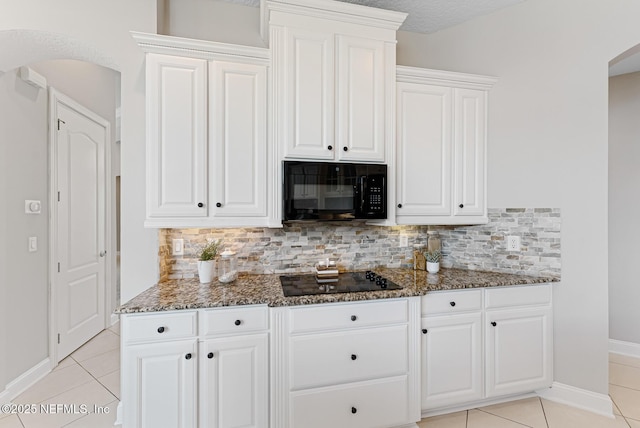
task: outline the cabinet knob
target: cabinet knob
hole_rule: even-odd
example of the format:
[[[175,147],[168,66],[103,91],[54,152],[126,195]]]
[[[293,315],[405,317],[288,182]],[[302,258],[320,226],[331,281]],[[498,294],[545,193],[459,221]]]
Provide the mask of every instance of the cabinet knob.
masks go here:
[[[357,413],[357,409],[354,407],[352,407],[351,410],[352,414],[356,414]]]
[[[240,320],[235,320],[234,324],[237,326],[241,325],[242,321]]]
[[[462,208],[460,209],[464,208],[464,204],[459,204],[459,208]]]
[[[204,207],[204,203],[200,202],[196,205],[200,208]]]
[[[453,308],[456,304],[455,301],[451,301],[450,304]]]
[[[222,203],[218,202],[217,204],[216,202],[216,207],[220,208],[221,206],[222,208]]]
[[[398,204],[397,206],[398,208],[402,208],[402,204]]]
[[[160,334],[165,332],[165,327],[161,326],[162,327],[158,327],[157,332],[160,333]]]
[[[357,320],[357,316],[355,315],[353,315],[350,317],[351,321],[355,321]]]
[[[329,151],[333,150],[333,146],[331,145],[330,144],[327,148],[329,149],[327,150],[331,150]]]
[[[422,333],[425,334],[427,334],[428,330],[426,329],[422,329]]]
[[[185,357],[188,361],[189,360],[192,358],[192,354],[190,353],[189,353],[185,355]]]
[[[491,322],[491,325],[495,327],[497,324],[496,322]]]
[[[355,361],[357,359],[357,355],[355,354],[351,354],[351,360]]]
[[[348,147],[344,146],[346,147],[343,147],[343,151],[346,152],[348,151]]]
[[[209,352],[211,353],[208,353],[207,357],[210,359],[212,359],[214,357],[214,353],[213,352]]]

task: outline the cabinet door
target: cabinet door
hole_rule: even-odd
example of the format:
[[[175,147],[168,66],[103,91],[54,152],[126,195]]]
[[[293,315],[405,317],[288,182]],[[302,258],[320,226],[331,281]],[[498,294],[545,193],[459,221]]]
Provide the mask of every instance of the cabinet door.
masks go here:
[[[398,182],[397,201],[399,206],[396,211],[396,216],[451,215],[451,162],[452,141],[451,137],[452,127],[452,89],[447,87],[410,83],[397,83],[397,172]]]
[[[425,410],[477,400],[483,398],[482,334],[481,327],[482,313],[475,313],[450,316],[430,317],[422,318],[422,365],[422,409]]]
[[[291,28],[286,28],[285,33],[285,56],[279,60],[284,62],[276,65],[276,70],[283,70],[285,75],[280,80],[285,86],[282,91],[278,91],[274,96],[286,98],[279,104],[282,111],[281,126],[283,131],[285,158],[333,159],[335,151],[334,118],[334,105],[335,101],[334,90],[334,34]]]
[[[134,428],[154,428],[163,426],[185,428],[194,427],[196,422],[197,366],[197,340],[193,340],[129,346],[124,350],[122,381],[123,379],[122,398],[124,419],[123,426]]]
[[[491,397],[516,393],[528,392],[541,388],[550,386],[552,381],[552,334],[551,309],[548,305],[544,307],[494,311],[488,311],[486,315],[486,347],[487,351],[486,368],[487,381],[486,386],[486,396]]]
[[[386,92],[384,42],[369,39],[340,35],[337,38],[337,102],[336,106],[337,118],[337,148],[340,160],[371,161],[385,161],[385,90]]]
[[[212,214],[214,218],[227,217],[263,217],[267,215],[267,136],[266,132],[267,110],[267,66],[260,65],[213,61],[210,65],[210,125],[211,150],[210,163],[212,167],[211,188]]]
[[[147,134],[147,215],[151,218],[176,217],[206,217],[208,213],[207,208],[207,99],[207,62],[203,60],[154,54],[148,54],[146,58]]]
[[[481,90],[459,89],[454,89],[454,102],[455,106],[454,155],[455,162],[454,175],[454,216],[486,216],[485,187],[486,103],[486,92]]]
[[[200,428],[268,427],[268,335],[264,334],[213,339],[201,343]]]

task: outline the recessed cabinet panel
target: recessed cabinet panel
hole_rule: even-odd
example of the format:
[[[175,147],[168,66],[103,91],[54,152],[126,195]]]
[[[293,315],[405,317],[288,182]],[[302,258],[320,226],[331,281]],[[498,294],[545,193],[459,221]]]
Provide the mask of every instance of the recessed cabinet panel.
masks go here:
[[[455,169],[454,188],[454,215],[485,215],[485,197],[484,193],[485,185],[485,103],[486,91],[463,89],[454,89],[456,111],[455,115],[454,148]]]
[[[207,217],[207,136],[206,96],[207,86],[207,62],[203,60],[154,54],[148,54],[146,71],[147,99],[147,148],[148,152],[147,181],[148,202],[147,213],[149,217]]]
[[[266,134],[266,100],[267,70],[266,66],[218,61],[213,61],[210,66],[210,124],[211,152],[210,163],[213,167],[211,172],[212,192],[211,199],[214,205],[211,209],[214,217],[267,216]]]
[[[285,157],[296,158],[304,158],[333,159],[335,150],[334,145],[334,37],[333,33],[312,32],[290,28],[285,30],[287,63],[283,66],[286,71],[285,82],[286,102],[283,106],[286,142],[285,147]]]
[[[483,397],[483,385],[481,312],[452,316],[427,317],[422,319],[423,336],[422,349],[425,366],[422,375],[422,409],[432,409],[449,405],[478,400]]]
[[[552,346],[551,307],[546,307],[528,309],[493,311],[487,313],[485,327],[487,352],[486,371],[487,375],[486,396],[491,397],[526,391],[530,391],[550,386],[552,378]]]
[[[380,41],[347,36],[337,35],[338,56],[338,88],[337,119],[338,151],[340,160],[351,160],[384,161],[385,157],[384,147],[385,129],[385,81],[384,42]]]
[[[397,202],[401,205],[396,212],[397,216],[418,215],[451,215],[451,159],[452,145],[451,138],[452,108],[452,89],[446,87],[405,83],[397,83],[397,150],[398,166],[397,170],[398,182]]]

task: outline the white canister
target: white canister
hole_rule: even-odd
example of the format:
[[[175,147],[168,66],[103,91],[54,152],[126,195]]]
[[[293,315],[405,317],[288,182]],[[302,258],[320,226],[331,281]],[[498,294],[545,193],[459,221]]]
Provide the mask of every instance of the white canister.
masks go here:
[[[237,262],[236,253],[227,248],[220,254],[220,258],[218,264],[218,281],[222,283],[228,283],[233,281],[237,278],[238,274],[237,269]]]

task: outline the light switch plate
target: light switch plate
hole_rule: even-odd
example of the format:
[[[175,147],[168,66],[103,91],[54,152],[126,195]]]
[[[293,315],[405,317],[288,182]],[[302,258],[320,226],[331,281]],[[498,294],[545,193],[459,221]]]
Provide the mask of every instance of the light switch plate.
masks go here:
[[[173,239],[172,242],[172,255],[176,256],[183,255],[184,255],[184,240],[182,239]]]

